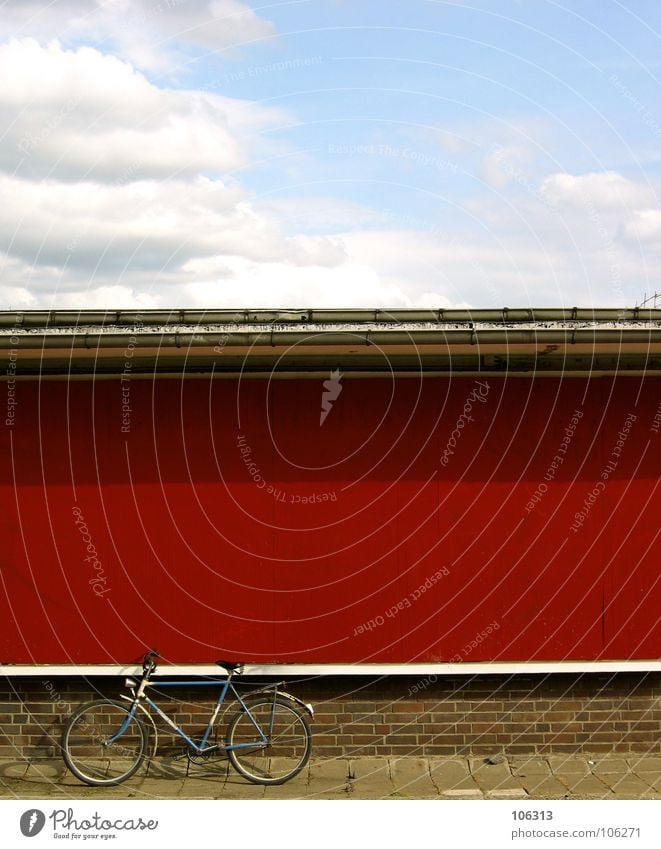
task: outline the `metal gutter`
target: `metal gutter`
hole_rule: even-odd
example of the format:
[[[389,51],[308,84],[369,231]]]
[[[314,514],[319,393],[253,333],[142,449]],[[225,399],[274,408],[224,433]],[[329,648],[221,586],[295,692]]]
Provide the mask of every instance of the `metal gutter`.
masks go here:
[[[503,308],[496,309],[451,309],[429,310],[401,309],[294,309],[220,310],[182,309],[160,310],[66,310],[0,311],[0,328],[28,328],[100,326],[152,326],[234,324],[341,324],[382,323],[395,324],[404,322],[441,324],[485,322],[511,324],[522,322],[567,322],[571,321],[598,322],[661,321],[661,310],[645,307],[621,308]]]
[[[241,310],[60,311],[0,312],[0,373],[5,377],[86,374],[93,377],[106,373],[121,373],[129,362],[131,375],[203,371],[209,374],[287,373],[322,372],[339,367],[348,373],[403,373],[475,371],[480,372],[624,372],[661,373],[661,309],[504,309],[496,310],[391,310]]]
[[[137,347],[147,342],[158,348],[191,349],[201,347],[244,348],[285,346],[289,348],[303,346],[355,347],[481,345],[553,344],[564,345],[629,342],[640,343],[661,341],[661,309],[642,308],[622,309],[503,309],[496,310],[392,310],[215,310],[21,311],[0,312],[0,348],[86,349]]]
[[[418,329],[376,328],[364,329],[359,326],[337,330],[309,327],[305,331],[275,328],[269,330],[230,328],[170,332],[166,330],[155,331],[135,330],[131,332],[100,332],[96,327],[64,328],[54,331],[47,327],[41,332],[0,332],[0,348],[87,349],[111,348],[120,349],[148,344],[153,347],[187,349],[201,347],[243,348],[266,347],[317,347],[321,346],[344,347],[435,346],[444,348],[453,345],[566,345],[607,343],[616,345],[622,342],[661,344],[661,321],[645,324],[609,326],[569,327],[563,325],[529,328],[475,325],[466,328],[457,326]]]

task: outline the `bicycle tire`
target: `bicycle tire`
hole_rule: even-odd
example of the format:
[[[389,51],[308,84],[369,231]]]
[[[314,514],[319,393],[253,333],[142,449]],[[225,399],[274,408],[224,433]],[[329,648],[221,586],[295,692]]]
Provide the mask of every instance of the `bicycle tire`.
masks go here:
[[[71,772],[81,781],[91,786],[109,786],[118,784],[132,776],[138,769],[144,760],[148,744],[148,731],[144,724],[134,715],[128,727],[118,740],[111,744],[107,743],[108,738],[118,731],[132,708],[130,704],[106,699],[85,703],[71,716],[64,728],[61,745],[64,762]]]
[[[286,699],[265,697],[255,701],[245,700],[251,715],[269,739],[267,745],[261,745],[254,725],[247,713],[242,709],[230,719],[227,734],[228,757],[235,768],[243,777],[256,784],[271,785],[282,784],[297,775],[308,762],[311,752],[311,731],[307,718]],[[273,714],[273,733],[268,735]],[[230,748],[238,744],[245,744],[244,748]],[[255,748],[249,747],[249,743],[255,743]]]

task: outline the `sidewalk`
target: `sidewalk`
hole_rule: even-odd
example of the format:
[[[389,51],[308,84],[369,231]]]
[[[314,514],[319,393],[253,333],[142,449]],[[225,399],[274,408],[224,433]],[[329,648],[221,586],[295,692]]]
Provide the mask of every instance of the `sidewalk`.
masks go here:
[[[635,756],[550,756],[495,758],[496,764],[479,757],[415,758],[363,758],[332,760],[312,760],[302,773],[283,786],[265,787],[248,783],[221,759],[204,766],[189,765],[185,758],[168,761],[156,760],[134,777],[118,787],[94,788],[83,785],[69,774],[60,762],[34,762],[0,761],[0,799],[20,798],[87,799],[374,799],[512,799],[661,799],[661,757]]]

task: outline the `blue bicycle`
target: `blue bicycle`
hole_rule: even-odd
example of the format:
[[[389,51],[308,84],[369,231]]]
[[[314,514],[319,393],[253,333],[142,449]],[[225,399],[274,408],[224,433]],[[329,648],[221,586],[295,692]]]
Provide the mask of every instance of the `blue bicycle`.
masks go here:
[[[157,668],[158,653],[151,651],[144,655],[142,676],[126,679],[126,686],[131,689],[132,697],[121,695],[122,702],[104,698],[84,704],[70,717],[63,732],[62,753],[67,767],[81,781],[94,786],[115,785],[133,776],[147,757],[152,731],[154,735],[153,758],[157,747],[157,728],[152,714],[156,714],[186,743],[188,758],[194,762],[224,751],[238,772],[253,783],[269,785],[282,784],[300,772],[309,760],[311,749],[311,733],[308,718],[314,716],[312,707],[282,690],[285,682],[278,682],[241,696],[232,679],[242,672],[242,664],[217,661],[227,674],[227,678],[188,681],[174,680],[150,680]],[[220,686],[220,693],[202,737],[197,743],[181,729],[146,693],[147,688],[165,688],[177,686]],[[228,692],[233,695],[237,703],[237,711],[229,717],[225,743],[211,742],[214,727]]]

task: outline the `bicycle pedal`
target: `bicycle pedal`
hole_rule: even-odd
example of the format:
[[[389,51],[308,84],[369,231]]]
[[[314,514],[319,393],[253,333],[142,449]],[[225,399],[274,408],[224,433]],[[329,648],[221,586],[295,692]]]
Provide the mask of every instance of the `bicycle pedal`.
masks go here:
[[[187,755],[189,763],[199,766],[207,766],[212,760],[214,756],[225,750],[219,745],[215,745],[205,749],[201,752],[196,752],[188,750]]]

